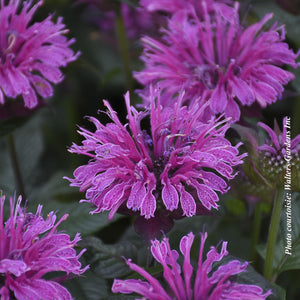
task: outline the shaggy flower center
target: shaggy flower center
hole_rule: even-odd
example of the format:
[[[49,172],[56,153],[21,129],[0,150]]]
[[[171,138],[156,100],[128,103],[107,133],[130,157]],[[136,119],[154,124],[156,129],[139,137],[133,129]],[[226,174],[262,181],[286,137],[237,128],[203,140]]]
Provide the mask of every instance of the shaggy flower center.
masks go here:
[[[269,166],[272,166],[277,167],[284,164],[285,162],[284,158],[281,153],[273,154],[269,153],[271,152],[265,152],[263,156],[263,157]]]
[[[193,70],[194,76],[195,74],[196,79],[201,81],[207,89],[213,89],[215,88],[217,84],[219,79],[219,75],[215,66],[214,66],[206,64],[203,65],[194,67]]]
[[[232,59],[231,62],[227,63],[223,65],[221,63],[216,65],[207,64],[199,65],[192,67],[191,68],[193,74],[197,81],[201,81],[205,88],[211,90],[215,89],[219,82],[220,76],[220,71],[225,77],[227,73],[228,74],[232,74],[235,76],[239,76],[241,72],[241,68],[240,66],[236,64],[235,60]]]
[[[159,158],[155,159],[153,165],[154,165],[154,169],[153,171],[156,179],[159,186],[157,187],[158,191],[161,187],[161,178],[160,180],[161,175],[165,169],[168,162],[171,154],[175,149],[173,146],[167,148],[169,149],[164,151],[164,152]]]
[[[162,157],[157,158],[159,159],[154,160],[154,171],[155,175],[159,175],[163,170],[164,166],[164,158]]]
[[[300,163],[299,165],[300,160],[299,155],[298,153],[282,154],[285,153],[282,148],[280,151],[279,151],[275,154],[269,152],[261,153],[262,167],[267,176],[271,176],[271,178],[280,174],[284,171],[283,175],[287,173],[291,174],[293,166],[294,167],[299,168]]]
[[[167,128],[166,128],[162,130],[160,134],[161,136],[165,136],[163,140],[163,147],[164,151],[163,152],[159,157],[155,159],[153,163],[154,167],[154,173],[156,177],[158,182],[160,181],[160,176],[164,170],[168,162],[172,152],[175,150],[174,144],[175,144],[176,139],[184,137],[185,140],[185,135],[181,134],[169,134],[172,132]]]
[[[269,153],[271,152],[266,152],[263,154],[263,158],[267,163],[268,165],[277,167],[280,165],[284,165],[288,159],[289,162],[290,160],[292,164],[299,161],[299,153],[291,153],[288,155],[281,153],[284,151],[277,151],[279,152],[275,154]]]

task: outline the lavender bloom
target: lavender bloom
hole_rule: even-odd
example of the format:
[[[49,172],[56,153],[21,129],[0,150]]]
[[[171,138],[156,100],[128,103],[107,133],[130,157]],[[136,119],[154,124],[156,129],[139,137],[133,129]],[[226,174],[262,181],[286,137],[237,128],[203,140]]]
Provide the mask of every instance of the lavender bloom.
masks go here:
[[[69,47],[74,41],[74,39],[68,40],[63,34],[67,33],[68,31],[62,22],[62,18],[59,18],[56,24],[51,21],[51,16],[42,21],[30,25],[32,18],[38,7],[42,5],[42,1],[38,1],[34,6],[31,1],[10,0],[6,5],[4,0],[1,0],[0,7],[0,54],[1,58],[0,67],[0,103],[5,103],[5,97],[11,98],[15,98],[20,95],[23,97],[26,107],[31,109],[38,105],[37,94],[43,98],[51,97],[53,94],[53,89],[50,83],[58,83],[63,80],[63,76],[59,68],[74,60],[78,57],[79,53],[75,54]]]
[[[224,136],[229,124],[224,120],[212,120],[206,124],[197,120],[204,107],[200,108],[196,105],[190,109],[181,105],[183,94],[179,97],[176,108],[166,108],[162,110],[160,105],[159,94],[152,91],[151,99],[150,120],[151,130],[150,134],[141,129],[141,120],[146,117],[146,112],[137,112],[130,104],[129,93],[125,95],[129,122],[128,126],[123,126],[117,116],[108,103],[104,101],[113,122],[104,126],[96,118],[90,118],[96,127],[96,132],[91,132],[81,127],[79,132],[85,139],[80,147],[75,144],[68,150],[72,153],[82,154],[92,158],[87,164],[81,166],[74,171],[74,179],[69,179],[72,186],[79,186],[81,192],[86,191],[86,199],[82,200],[92,203],[97,207],[92,213],[110,211],[109,218],[112,218],[121,205],[126,204],[127,209],[140,212],[147,219],[154,216],[155,210],[163,208],[169,211],[182,209],[182,215],[191,216],[195,215],[197,205],[201,206],[202,211],[208,211],[218,207],[217,203],[219,199],[216,191],[223,193],[230,189],[224,179],[232,179],[235,175],[232,167],[242,163],[242,159],[245,155],[238,155],[239,144],[234,148]],[[197,197],[201,201],[194,202]]]
[[[228,253],[226,249],[228,243],[223,241],[220,254],[215,247],[211,247],[204,261],[204,255],[203,251],[205,242],[207,237],[207,233],[202,233],[199,255],[198,265],[195,272],[190,261],[190,253],[194,238],[194,234],[190,233],[181,239],[180,244],[180,251],[184,258],[182,268],[177,261],[179,257],[178,251],[170,249],[169,240],[165,237],[161,243],[157,240],[152,241],[151,252],[156,261],[162,265],[163,269],[163,274],[167,288],[164,289],[160,282],[143,269],[129,260],[126,261],[130,269],[140,274],[147,281],[138,280],[134,279],[124,280],[115,279],[112,288],[112,292],[126,294],[135,293],[151,300],[170,300],[174,299],[181,300],[189,300],[193,299],[202,300],[216,300],[223,299],[232,300],[236,299],[245,300],[262,300],[267,298],[271,294],[271,290],[264,293],[261,287],[253,285],[240,284],[234,281],[233,276],[246,271],[248,263],[242,263],[237,260],[233,260],[220,266],[215,270],[213,270],[213,263],[221,261]]]
[[[210,98],[210,109],[213,114],[224,113],[237,121],[240,117],[240,106],[249,106],[256,102],[263,108],[280,98],[284,89],[283,86],[293,79],[294,75],[290,72],[282,69],[282,66],[287,65],[297,68],[299,64],[294,61],[300,53],[295,54],[284,41],[285,35],[284,27],[275,24],[267,30],[263,30],[264,25],[272,18],[272,14],[267,14],[261,21],[243,29],[238,21],[229,21],[220,10],[215,9],[213,13],[208,11],[207,1],[199,1],[202,7],[203,13],[199,14],[196,7],[188,6],[173,15],[168,24],[168,28],[163,31],[164,35],[162,41],[157,40],[146,36],[142,38],[144,49],[142,59],[145,63],[145,69],[135,73],[136,80],[145,85],[159,81],[161,88],[166,90],[172,96],[182,89],[186,90],[186,101],[201,97],[201,101],[205,102]],[[238,3],[234,8],[233,16],[238,14]],[[166,106],[171,103],[162,103]]]
[[[81,269],[81,265],[78,259],[84,251],[77,255],[74,247],[81,238],[78,233],[72,242],[69,235],[57,232],[57,228],[60,223],[66,219],[68,215],[64,215],[55,225],[56,216],[54,212],[50,212],[45,220],[41,214],[42,206],[39,204],[36,214],[28,213],[20,207],[21,198],[20,196],[15,208],[11,197],[10,199],[10,218],[4,223],[3,214],[5,196],[0,196],[0,295],[1,300],[18,299],[46,300],[61,299],[72,299],[70,293],[61,285],[57,281],[44,279],[43,276],[50,272],[61,271],[70,274],[81,275],[88,267]]]

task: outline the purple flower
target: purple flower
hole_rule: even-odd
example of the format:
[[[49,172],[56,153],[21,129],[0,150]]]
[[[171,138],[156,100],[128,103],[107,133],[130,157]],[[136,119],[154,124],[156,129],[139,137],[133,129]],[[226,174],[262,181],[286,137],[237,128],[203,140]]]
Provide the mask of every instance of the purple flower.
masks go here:
[[[26,107],[33,108],[38,104],[37,94],[44,99],[53,95],[53,89],[50,83],[58,83],[63,80],[63,76],[59,68],[64,67],[70,62],[74,60],[78,57],[79,53],[75,54],[69,47],[74,41],[74,39],[68,40],[64,35],[68,31],[62,23],[62,18],[59,17],[56,24],[51,21],[51,16],[42,21],[30,25],[32,18],[38,7],[42,5],[42,1],[38,1],[34,6],[31,1],[10,0],[6,5],[5,1],[1,1],[0,8],[0,53],[1,58],[0,67],[0,103],[4,103],[6,98],[15,98],[20,95],[23,97]]]
[[[281,69],[285,64],[297,68],[299,64],[294,61],[300,53],[295,54],[284,41],[285,35],[284,27],[274,24],[271,28],[264,30],[264,25],[272,18],[272,14],[268,14],[259,22],[244,29],[234,17],[230,22],[221,10],[215,9],[213,13],[208,11],[208,7],[206,1],[199,1],[202,7],[203,13],[199,14],[196,7],[189,6],[185,9],[180,10],[170,18],[167,29],[163,30],[163,37],[160,41],[146,36],[142,38],[144,49],[141,59],[145,62],[145,69],[135,73],[136,80],[145,85],[159,82],[162,89],[166,90],[169,95],[164,105],[168,105],[172,100],[172,95],[177,93],[183,88],[186,92],[186,101],[194,101],[200,98],[203,103],[210,99],[210,109],[213,114],[224,113],[237,121],[240,117],[240,106],[249,106],[256,102],[263,108],[280,98],[284,89],[283,86],[295,77],[291,72]],[[238,4],[231,10],[235,10],[234,16],[238,14]]]
[[[127,209],[140,212],[146,218],[154,217],[155,210],[163,208],[169,211],[182,209],[182,215],[191,216],[195,215],[198,205],[204,212],[218,207],[217,203],[219,199],[216,191],[223,193],[230,189],[224,179],[232,179],[235,175],[232,167],[242,163],[242,159],[245,155],[238,155],[238,145],[234,147],[224,137],[226,130],[230,127],[226,120],[211,120],[206,124],[200,122],[198,118],[205,106],[199,108],[197,104],[189,109],[181,105],[183,94],[178,98],[177,105],[173,108],[161,109],[158,90],[151,92],[150,124],[151,128],[149,132],[141,129],[141,120],[146,119],[147,113],[143,112],[138,112],[130,105],[129,94],[125,94],[129,124],[124,127],[109,104],[105,101],[112,122],[104,126],[96,118],[90,118],[96,127],[96,132],[91,132],[81,127],[79,132],[85,139],[80,146],[73,144],[69,151],[73,153],[87,155],[91,159],[86,165],[82,165],[74,171],[74,179],[69,179],[72,186],[79,186],[81,192],[86,191],[85,201],[92,203],[98,208],[91,213],[109,211],[111,219],[121,205],[126,204]],[[195,202],[195,197],[200,200]]]
[[[74,247],[81,238],[78,233],[72,242],[69,235],[57,232],[57,226],[69,216],[65,215],[55,224],[56,216],[54,212],[50,212],[45,220],[41,214],[42,206],[39,204],[36,214],[28,213],[20,207],[21,198],[20,196],[15,208],[12,198],[10,198],[10,218],[4,223],[3,215],[5,196],[0,196],[0,295],[1,300],[18,299],[46,300],[59,299],[72,299],[70,293],[54,279],[50,280],[43,279],[43,276],[50,272],[61,271],[68,274],[81,275],[88,267],[81,269],[79,258],[84,250],[77,256]]]
[[[223,241],[220,254],[215,247],[211,247],[204,261],[204,255],[203,251],[205,242],[207,237],[207,233],[202,233],[199,255],[198,266],[194,272],[190,259],[190,253],[194,238],[194,234],[190,233],[181,239],[180,244],[180,251],[184,258],[182,268],[177,261],[179,257],[178,251],[170,249],[169,240],[165,237],[161,243],[157,240],[152,241],[151,251],[154,258],[163,268],[163,276],[166,283],[162,286],[159,281],[142,268],[128,260],[126,261],[130,269],[140,274],[146,281],[134,279],[123,280],[115,279],[112,288],[112,292],[126,294],[135,293],[151,300],[170,300],[174,299],[181,300],[189,300],[193,299],[202,300],[216,300],[223,299],[232,300],[236,299],[247,300],[260,300],[265,299],[271,294],[271,290],[264,293],[261,287],[254,285],[240,284],[234,281],[233,276],[245,272],[248,264],[247,262],[243,263],[237,260],[232,260],[227,263],[220,266],[215,270],[213,268],[213,263],[221,261],[228,253],[226,249],[228,243]]]
[[[258,151],[263,152],[266,156],[283,159],[284,157],[289,158],[287,157],[295,158],[295,156],[298,156],[300,149],[300,134],[293,139],[291,137],[291,121],[290,117],[285,117],[283,120],[283,129],[281,133],[277,123],[275,121],[274,131],[268,126],[262,122],[258,122],[258,126],[262,128],[267,132],[269,136],[265,144],[262,145],[257,148]]]
[[[293,140],[291,136],[291,120],[288,116],[283,119],[283,131],[280,130],[276,121],[273,130],[265,124],[258,121],[258,125],[268,133],[268,137],[263,145],[257,147],[257,149],[261,163],[260,170],[263,176],[270,182],[274,182],[280,179],[290,187],[293,181],[293,188],[300,186],[296,183],[299,181],[296,173],[300,171],[300,133]]]
[[[299,178],[300,172],[300,133],[292,140],[291,131],[293,125],[290,117],[285,117],[283,120],[282,130],[281,131],[275,119],[274,130],[262,122],[258,122],[258,126],[262,128],[267,133],[267,137],[262,140],[262,135],[249,128],[235,127],[244,140],[246,137],[248,141],[247,146],[248,158],[242,166],[238,168],[239,174],[231,183],[231,187],[236,194],[242,199],[246,200],[249,206],[250,212],[252,212],[257,202],[261,202],[272,203],[274,187],[277,183],[281,187],[294,191],[298,191],[300,186]]]

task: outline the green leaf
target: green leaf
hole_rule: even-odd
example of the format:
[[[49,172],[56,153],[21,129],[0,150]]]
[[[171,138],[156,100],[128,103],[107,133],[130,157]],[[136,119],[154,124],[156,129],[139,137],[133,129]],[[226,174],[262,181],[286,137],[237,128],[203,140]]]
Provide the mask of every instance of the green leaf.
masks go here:
[[[16,99],[8,98],[5,101],[5,103],[0,105],[0,137],[10,134],[18,128],[23,126],[28,121],[35,117],[36,112],[40,110],[44,105],[39,105],[32,109],[26,108],[24,102],[23,97],[19,95]]]
[[[228,241],[228,250],[230,254],[248,259],[250,243],[249,223],[243,218],[227,214],[221,217],[219,216],[194,216],[191,218],[184,218],[181,220],[176,221],[175,225],[169,235],[171,247],[173,249],[178,249],[180,240],[182,237],[190,232],[194,233],[197,239],[201,238],[199,232],[207,231],[208,237],[205,245],[208,249],[211,246],[215,246],[219,244],[220,240]],[[199,248],[195,246],[199,243],[195,241],[191,251],[191,257],[194,259],[198,259],[199,252]]]
[[[32,119],[27,122],[24,126],[15,131],[13,135],[14,139],[14,142],[25,187],[27,194],[30,194],[33,188],[32,183],[41,175],[36,170],[44,148],[43,138],[40,127],[41,123],[41,119],[39,115],[35,115]],[[3,139],[0,142],[0,164],[1,168],[0,177],[1,188],[7,196],[13,195],[16,190],[16,186],[10,158],[7,140]]]
[[[274,272],[273,277],[274,282],[278,275],[284,271],[300,269],[300,193],[294,193],[291,200],[291,214],[289,215],[286,204],[288,204],[287,198],[285,195],[285,205],[282,211],[279,231],[277,236],[278,240],[275,249],[273,265]],[[266,245],[259,245],[257,249],[261,257],[265,259],[266,255]],[[287,254],[291,252],[291,255]]]
[[[197,237],[201,231],[202,233],[204,229],[209,231],[208,232],[208,233],[217,231],[217,229],[221,220],[221,218],[217,216],[194,216],[191,218],[184,218],[180,220],[177,220],[173,228],[169,234],[169,237],[171,245],[173,248],[178,249],[179,244],[182,237],[190,232],[193,232]]]
[[[64,285],[70,292],[74,299],[84,299],[95,300],[104,299],[108,294],[108,289],[107,285],[106,280],[97,276],[96,274],[89,270],[88,270],[79,277],[74,278],[65,282]]]
[[[105,245],[100,239],[93,237],[87,237],[80,243],[82,247],[87,248],[88,251],[85,253],[85,257],[90,265],[92,270],[99,276],[106,278],[119,278],[129,274],[131,271],[126,264],[123,257],[135,259],[137,254],[137,249],[132,243],[124,241],[117,244],[111,245]]]
[[[65,214],[69,214],[68,219],[62,223],[61,227],[70,235],[74,235],[78,232],[80,232],[82,236],[91,234],[98,231],[114,221],[120,218],[120,215],[116,214],[113,221],[108,221],[108,213],[102,213],[91,215],[90,213],[94,208],[87,203],[78,203],[82,196],[79,192],[74,192],[74,189],[70,187],[67,180],[63,179],[64,173],[62,172],[58,172],[44,185],[40,189],[35,191],[35,193],[31,198],[35,200],[31,202],[30,201],[29,210],[33,211],[38,204],[43,204],[43,212],[47,213],[51,211],[56,211],[58,218]]]
[[[11,118],[7,120],[0,120],[0,137],[5,136],[11,133],[16,129],[19,127],[20,127],[29,119],[26,117],[21,117],[17,118]]]
[[[275,295],[274,296],[270,296],[270,300],[274,299],[275,300],[286,300],[286,293],[285,289],[284,289],[280,286],[275,284],[271,285],[273,286],[273,290],[275,293]],[[277,298],[275,298],[275,296],[276,294]],[[269,300],[269,298],[267,299]]]

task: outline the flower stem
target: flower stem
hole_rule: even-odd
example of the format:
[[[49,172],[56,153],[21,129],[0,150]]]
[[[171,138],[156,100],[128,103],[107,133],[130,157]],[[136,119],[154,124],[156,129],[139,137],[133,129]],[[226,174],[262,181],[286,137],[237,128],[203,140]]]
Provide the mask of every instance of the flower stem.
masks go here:
[[[7,138],[8,147],[9,149],[9,153],[12,165],[14,175],[17,187],[17,190],[18,194],[22,196],[23,201],[27,200],[26,199],[25,187],[24,184],[18,159],[15,144],[13,134],[9,134]]]
[[[262,203],[258,202],[255,207],[254,216],[253,226],[251,242],[250,257],[251,261],[255,262],[254,263],[255,266],[257,262],[257,255],[256,246],[258,245],[260,234],[261,229],[262,209]]]
[[[267,245],[266,259],[265,262],[264,275],[269,281],[272,279],[273,267],[273,261],[274,257],[276,240],[277,236],[280,218],[282,208],[284,199],[283,195],[284,193],[282,189],[276,191],[274,199],[273,208],[272,212],[271,219],[268,236]]]
[[[130,65],[130,57],[128,40],[126,34],[124,23],[121,13],[120,11],[116,19],[115,27],[117,38],[118,43],[121,54],[126,83],[126,86],[132,96],[133,90],[132,73]]]

